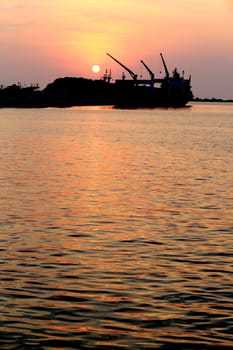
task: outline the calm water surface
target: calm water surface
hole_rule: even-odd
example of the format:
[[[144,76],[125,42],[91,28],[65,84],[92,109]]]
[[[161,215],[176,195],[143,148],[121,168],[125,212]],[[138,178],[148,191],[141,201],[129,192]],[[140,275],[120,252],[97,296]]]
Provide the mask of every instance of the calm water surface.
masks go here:
[[[233,284],[232,280],[233,264],[233,104],[194,104],[191,108],[176,110],[114,110],[106,108],[41,109],[0,109],[0,349],[179,349],[233,349]]]

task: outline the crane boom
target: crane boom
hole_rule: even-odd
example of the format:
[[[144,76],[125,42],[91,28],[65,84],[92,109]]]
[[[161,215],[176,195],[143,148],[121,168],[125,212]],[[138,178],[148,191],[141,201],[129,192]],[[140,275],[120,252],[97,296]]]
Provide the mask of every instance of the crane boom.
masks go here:
[[[169,71],[168,70],[163,56],[161,52],[160,54],[162,61],[166,74],[166,78],[169,78]]]
[[[152,81],[154,81],[155,77],[154,73],[150,70],[150,69],[145,63],[142,59],[140,62],[141,62],[149,73]]]
[[[134,80],[137,80],[137,75],[131,70],[115,58],[108,53],[106,54],[111,58],[126,70]]]

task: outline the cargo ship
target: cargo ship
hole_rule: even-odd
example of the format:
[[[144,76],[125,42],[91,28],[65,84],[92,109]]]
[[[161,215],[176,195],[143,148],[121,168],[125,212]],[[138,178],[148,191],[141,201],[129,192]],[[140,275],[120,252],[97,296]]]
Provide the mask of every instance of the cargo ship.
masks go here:
[[[184,73],[181,75],[176,68],[173,71],[171,76],[162,53],[160,55],[163,65],[165,73],[164,78],[156,78],[153,72],[143,60],[140,61],[143,65],[149,74],[150,79],[138,79],[138,75],[114,57],[108,53],[106,54],[123,68],[130,75],[131,79],[126,79],[125,74],[122,75],[122,79],[115,81],[116,107],[121,108],[165,107],[184,107],[193,97],[191,89],[191,76],[187,79],[184,78]],[[104,79],[109,81],[111,77],[105,74]]]

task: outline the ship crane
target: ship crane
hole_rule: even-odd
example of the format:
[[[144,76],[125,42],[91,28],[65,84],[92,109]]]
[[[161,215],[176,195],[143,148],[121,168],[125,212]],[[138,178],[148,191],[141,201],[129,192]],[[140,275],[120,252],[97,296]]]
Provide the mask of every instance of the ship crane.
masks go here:
[[[108,53],[106,54],[116,62],[128,72],[134,81],[138,80],[137,79],[137,74],[136,74],[131,70],[115,58]]]
[[[149,73],[150,77],[151,77],[151,81],[154,82],[155,78],[155,75],[154,74],[150,69],[145,63],[142,59],[140,62],[141,62]]]
[[[163,56],[161,52],[160,54],[162,61],[165,71],[166,75],[166,78],[169,78],[169,71],[168,70]]]

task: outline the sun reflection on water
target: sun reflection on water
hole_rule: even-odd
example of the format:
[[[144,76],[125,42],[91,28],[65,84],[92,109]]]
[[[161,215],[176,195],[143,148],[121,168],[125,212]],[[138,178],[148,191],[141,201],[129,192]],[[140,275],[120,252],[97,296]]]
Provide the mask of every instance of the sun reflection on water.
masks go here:
[[[119,111],[107,109],[78,109],[35,111],[34,118],[28,110],[0,112],[0,117],[5,127],[1,132],[0,144],[2,148],[0,175],[2,181],[0,199],[3,215],[0,222],[1,234],[1,318],[0,345],[7,345],[9,349],[21,344],[51,349],[113,347],[146,348],[176,345],[180,343],[189,348],[213,346],[226,347],[232,342],[230,318],[231,312],[232,281],[231,274],[233,266],[231,236],[233,231],[232,198],[231,136],[232,122],[225,106],[224,111],[197,105],[192,111]],[[13,122],[20,117],[21,123]]]

